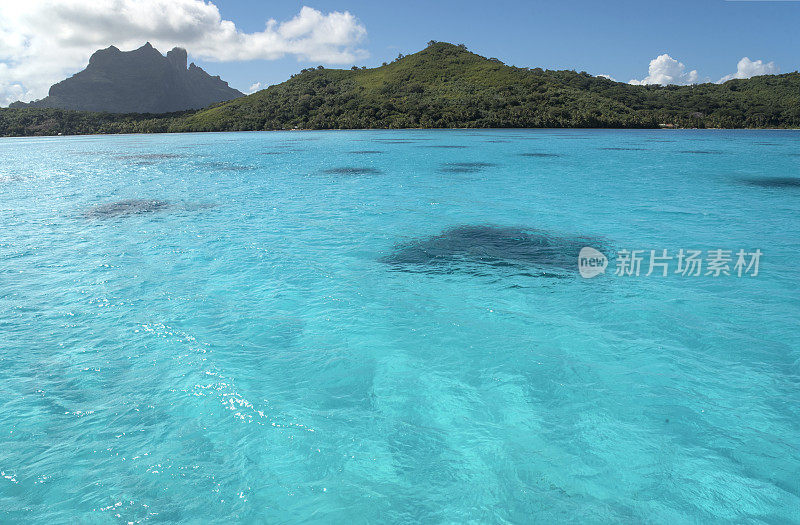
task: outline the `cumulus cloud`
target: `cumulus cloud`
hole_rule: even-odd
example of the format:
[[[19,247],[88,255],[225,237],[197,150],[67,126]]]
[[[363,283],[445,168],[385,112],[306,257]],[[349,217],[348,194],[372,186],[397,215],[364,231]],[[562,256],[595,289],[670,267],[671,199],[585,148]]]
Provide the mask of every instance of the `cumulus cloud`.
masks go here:
[[[175,46],[185,47],[194,57],[212,61],[239,61],[259,59],[273,60],[290,55],[302,60],[334,64],[352,63],[367,56],[367,52],[357,46],[366,35],[366,28],[349,12],[334,12],[326,13],[304,6],[294,18],[280,22],[273,19],[267,20],[263,31],[250,33],[241,32],[232,21],[223,19],[215,3],[199,0],[28,0],[0,2],[0,106],[18,99],[27,101],[45,96],[50,85],[83,68],[94,50],[114,45],[123,50],[138,48],[147,40],[163,53]]]
[[[262,83],[260,82],[255,82],[250,86],[246,92],[247,94],[251,94],[262,89]]]
[[[780,73],[780,70],[774,62],[765,63],[761,60],[752,61],[747,57],[743,57],[738,63],[737,68],[737,72],[733,74],[727,75],[721,78],[717,83],[723,83],[732,79],[747,79],[755,76],[772,74],[776,74]]]
[[[699,76],[696,70],[686,72],[686,66],[682,63],[674,59],[669,54],[663,54],[652,60],[649,66],[649,73],[647,77],[641,80],[634,79],[629,81],[629,84],[638,85],[648,85],[652,84],[669,85],[685,85],[697,83]]]
[[[11,79],[8,64],[0,63],[0,107],[7,105],[13,101],[29,99],[32,97],[32,93],[28,90],[19,82]]]
[[[647,85],[651,84],[670,85],[686,85],[700,82],[698,72],[694,70],[687,72],[684,64],[674,59],[666,53],[653,59],[650,63],[648,76],[641,80],[632,79],[629,83],[635,85]],[[738,63],[736,73],[724,76],[716,82],[722,83],[732,79],[747,79],[755,76],[773,74],[778,74],[781,69],[773,62],[765,63],[761,60],[752,61],[747,57],[743,57]],[[710,82],[709,78],[705,77],[704,82]]]
[[[605,78],[616,82],[617,80],[611,76],[607,74],[600,74],[596,76],[600,77]]]

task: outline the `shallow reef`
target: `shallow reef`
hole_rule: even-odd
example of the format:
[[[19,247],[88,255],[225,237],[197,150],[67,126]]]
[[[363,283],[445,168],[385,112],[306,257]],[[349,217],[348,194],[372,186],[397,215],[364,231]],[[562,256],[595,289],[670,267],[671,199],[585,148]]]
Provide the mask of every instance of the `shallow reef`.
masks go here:
[[[128,199],[96,206],[89,210],[86,214],[88,218],[102,219],[123,217],[128,216],[162,211],[171,207],[170,203],[166,201],[150,199]]]
[[[333,175],[360,175],[379,174],[383,172],[375,168],[369,167],[347,166],[341,167],[331,168],[323,170],[323,173]]]
[[[741,179],[744,184],[766,188],[800,188],[800,178],[788,177],[762,177],[758,178],[753,178]]]
[[[546,153],[534,152],[532,153],[521,153],[518,155],[524,157],[539,158],[554,158],[564,156],[556,153]]]
[[[395,245],[390,253],[378,260],[398,271],[426,273],[462,273],[482,275],[500,270],[508,270],[533,276],[563,277],[577,272],[578,255],[582,247],[591,246],[606,252],[602,242],[594,238],[577,236],[572,237],[530,228],[487,225],[459,225],[438,234]]]
[[[439,169],[440,172],[447,173],[474,173],[483,171],[488,168],[497,166],[493,163],[479,162],[458,162],[456,163],[444,163]]]

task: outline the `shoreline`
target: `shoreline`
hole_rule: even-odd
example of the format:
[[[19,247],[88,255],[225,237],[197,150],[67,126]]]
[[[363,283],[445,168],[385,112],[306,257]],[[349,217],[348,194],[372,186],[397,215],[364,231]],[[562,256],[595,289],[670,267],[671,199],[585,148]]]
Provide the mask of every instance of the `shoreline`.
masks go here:
[[[671,132],[692,131],[740,131],[744,132],[767,131],[784,131],[789,132],[800,131],[800,127],[794,128],[679,128],[675,127],[643,128],[570,128],[566,127],[544,128],[470,128],[387,128],[305,129],[248,130],[230,131],[181,131],[159,132],[121,133],[48,134],[10,135],[0,135],[0,139],[35,138],[56,138],[106,136],[176,135],[201,134],[259,133],[325,132],[344,132],[383,131],[538,131],[568,131],[572,130],[579,131],[628,131],[632,132],[651,131]]]

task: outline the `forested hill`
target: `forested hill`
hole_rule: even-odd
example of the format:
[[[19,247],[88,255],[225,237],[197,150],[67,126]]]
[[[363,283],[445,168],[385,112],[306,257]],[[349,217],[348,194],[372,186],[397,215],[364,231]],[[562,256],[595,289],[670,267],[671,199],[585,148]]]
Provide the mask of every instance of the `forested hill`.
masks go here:
[[[481,57],[460,46],[444,43],[432,43],[424,50],[373,69],[338,70],[320,68],[305,70],[287,81],[254,94],[191,113],[166,115],[117,115],[25,109],[0,109],[0,135],[182,131],[215,131],[295,129],[502,127],[585,127],[652,128],[662,126],[716,128],[800,127],[800,74],[794,73],[692,86],[634,86],[583,73],[510,67],[495,59]]]

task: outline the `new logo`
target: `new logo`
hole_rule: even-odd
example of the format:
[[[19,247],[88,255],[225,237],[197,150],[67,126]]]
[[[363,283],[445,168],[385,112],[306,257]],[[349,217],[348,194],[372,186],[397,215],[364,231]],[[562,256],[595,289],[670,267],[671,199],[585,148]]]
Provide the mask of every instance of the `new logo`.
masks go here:
[[[601,274],[605,273],[608,263],[608,259],[602,252],[590,247],[585,247],[580,250],[578,261],[578,266],[580,274],[583,278],[589,279]]]

